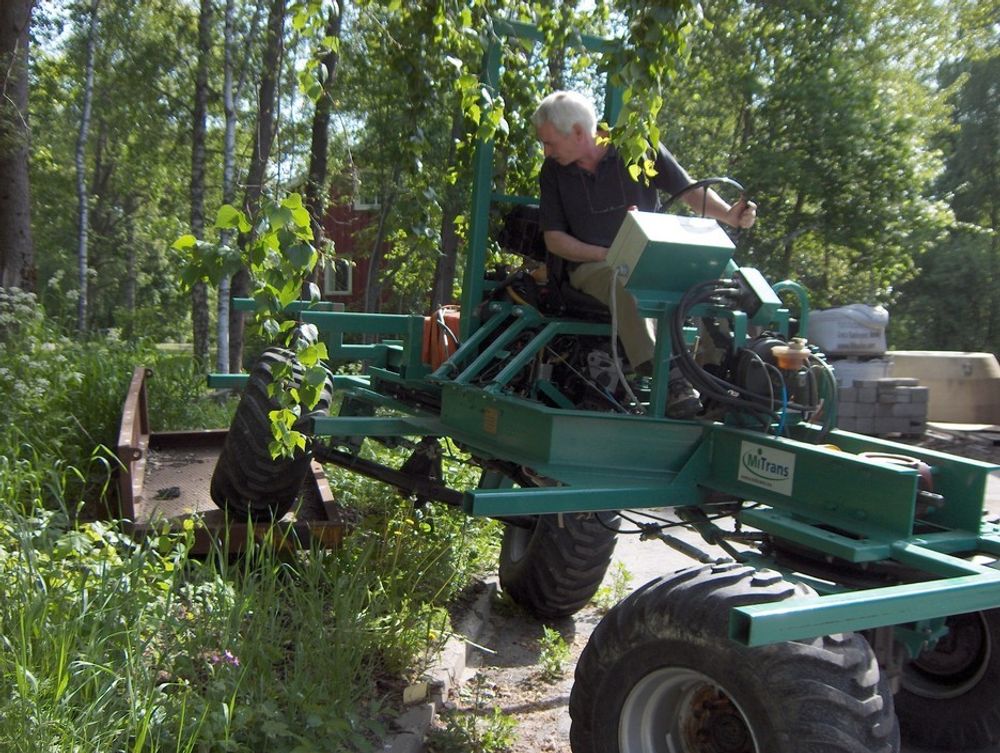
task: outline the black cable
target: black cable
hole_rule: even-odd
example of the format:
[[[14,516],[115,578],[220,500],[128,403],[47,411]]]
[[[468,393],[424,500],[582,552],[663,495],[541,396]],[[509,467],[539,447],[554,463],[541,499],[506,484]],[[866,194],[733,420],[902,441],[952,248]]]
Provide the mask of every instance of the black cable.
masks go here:
[[[684,521],[667,521],[645,512],[637,513],[663,521],[659,524],[645,524],[627,516],[625,512],[635,513],[638,511],[629,509],[625,511],[618,511],[617,515],[637,527],[637,530],[623,530],[609,525],[600,517],[601,513],[595,513],[595,517],[602,526],[608,530],[612,530],[625,535],[640,535],[654,531],[661,532],[668,529],[681,527],[694,528],[694,524]],[[710,522],[735,516],[736,512],[729,512],[705,517],[704,522]]]
[[[696,361],[684,344],[683,326],[691,309],[702,302],[734,306],[736,302],[732,298],[739,293],[739,289],[734,287],[732,281],[719,279],[706,281],[689,289],[682,297],[671,321],[671,332],[674,350],[681,372],[705,397],[756,416],[765,428],[779,419],[774,409],[774,396],[759,395],[707,372]],[[815,410],[817,406],[808,406],[793,402],[782,405],[783,410],[793,410],[803,412]]]

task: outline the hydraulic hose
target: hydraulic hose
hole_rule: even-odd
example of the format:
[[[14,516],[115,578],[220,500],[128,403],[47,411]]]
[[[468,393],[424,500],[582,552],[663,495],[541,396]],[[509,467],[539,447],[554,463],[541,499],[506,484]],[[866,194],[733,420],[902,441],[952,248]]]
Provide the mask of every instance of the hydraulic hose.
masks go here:
[[[731,280],[716,279],[704,282],[689,289],[681,299],[671,321],[671,334],[675,356],[682,373],[702,395],[720,403],[754,415],[770,424],[781,419],[790,410],[808,412],[816,410],[816,406],[808,406],[782,399],[780,414],[775,411],[775,395],[758,395],[743,387],[709,373],[699,365],[684,344],[683,327],[690,311],[700,303],[712,303],[733,306],[739,291]],[[783,393],[786,386],[782,380]]]

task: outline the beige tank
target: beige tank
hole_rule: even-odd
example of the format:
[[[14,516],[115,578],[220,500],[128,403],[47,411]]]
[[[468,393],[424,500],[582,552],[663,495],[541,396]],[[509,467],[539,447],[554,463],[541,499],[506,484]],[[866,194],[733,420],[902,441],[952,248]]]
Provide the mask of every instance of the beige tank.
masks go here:
[[[887,354],[892,360],[891,377],[913,377],[929,388],[928,421],[985,424],[1000,424],[1000,364],[992,353],[985,353],[950,351],[891,351]]]

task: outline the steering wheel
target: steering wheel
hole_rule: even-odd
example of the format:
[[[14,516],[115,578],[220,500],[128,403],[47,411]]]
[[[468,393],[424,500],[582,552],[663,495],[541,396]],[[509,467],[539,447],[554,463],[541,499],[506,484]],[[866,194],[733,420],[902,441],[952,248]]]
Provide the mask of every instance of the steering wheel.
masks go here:
[[[691,191],[709,187],[720,184],[725,184],[734,187],[740,192],[741,196],[746,193],[744,187],[739,183],[731,178],[723,177],[711,177],[694,182],[672,195],[660,208],[660,212],[666,212],[671,205],[677,200],[686,194]],[[707,199],[707,192],[706,197],[703,201],[701,216],[704,218]]]

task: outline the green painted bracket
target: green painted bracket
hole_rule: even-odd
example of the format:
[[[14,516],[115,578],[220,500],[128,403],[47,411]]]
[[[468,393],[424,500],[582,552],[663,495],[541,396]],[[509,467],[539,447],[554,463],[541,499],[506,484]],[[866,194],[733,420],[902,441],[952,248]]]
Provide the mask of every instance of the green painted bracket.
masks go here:
[[[734,608],[730,614],[729,632],[732,639],[749,646],[765,645],[782,641],[807,639],[817,636],[927,620],[997,607],[1000,597],[1000,571],[903,542],[894,548],[894,558],[899,557],[907,564],[930,571],[947,569],[956,575],[942,579],[812,597],[795,598],[780,602]]]
[[[516,375],[542,351],[549,342],[557,336],[566,334],[581,335],[605,335],[609,333],[608,325],[602,324],[594,324],[581,322],[561,321],[551,321],[544,325],[543,329],[525,345],[521,349],[494,378],[490,384],[490,389],[494,390],[507,385]],[[465,381],[464,376],[457,381]]]
[[[249,377],[246,373],[233,374],[215,373],[210,373],[207,377],[207,386],[220,389],[243,389]]]
[[[462,345],[453,355],[444,362],[428,377],[432,380],[437,381],[448,380],[462,370],[464,364],[476,357],[487,340],[507,319],[511,314],[513,307],[509,304],[494,302],[489,305],[488,310],[490,316],[484,324],[470,337],[462,340]]]
[[[863,458],[849,452],[839,452],[829,448],[715,424],[708,429],[713,447],[712,460],[706,485],[739,498],[761,502],[812,523],[830,523],[846,533],[877,541],[890,542],[909,537],[913,534],[915,501],[919,480],[917,470]]]
[[[393,356],[403,377],[418,378],[426,374],[426,367],[422,362],[422,353],[424,317],[417,315],[313,311],[302,311],[301,320],[316,325],[320,332],[330,334],[327,343],[331,358],[360,356],[366,360],[370,359],[381,367],[388,365],[390,346],[382,342],[371,346],[357,345],[345,345],[342,338],[344,334],[388,335],[399,335],[403,337],[396,345],[401,346],[400,354]]]
[[[849,455],[865,452],[877,452],[907,456],[922,460],[931,466],[934,491],[945,498],[945,505],[940,509],[930,511],[924,516],[927,522],[949,529],[976,532],[980,530],[988,482],[991,473],[1000,470],[998,465],[959,457],[906,444],[835,430],[826,435],[821,441],[836,446]],[[820,427],[809,424],[800,424],[790,428],[792,438],[808,443],[820,441]],[[877,500],[877,490],[868,492],[872,500]]]
[[[667,506],[678,503],[679,491],[671,485],[658,486],[587,488],[563,486],[504,489],[476,489],[465,493],[465,511],[475,516],[495,517],[499,516],[611,511],[631,508]],[[694,490],[687,488],[688,499]]]
[[[468,384],[477,376],[491,363],[498,358],[503,359],[506,353],[506,348],[517,340],[521,333],[529,327],[539,321],[539,316],[532,308],[516,307],[511,312],[516,318],[513,324],[498,334],[496,338],[452,380],[460,384]]]
[[[808,329],[810,309],[808,292],[804,286],[792,280],[783,280],[771,286],[774,292],[779,295],[785,291],[790,291],[795,295],[799,303],[800,310],[799,321],[798,336],[804,337],[808,337]]]
[[[327,301],[312,301],[298,300],[290,303],[284,310],[289,313],[301,313],[305,311],[343,311],[345,304]],[[256,303],[253,298],[240,297],[232,299],[232,306],[233,310],[245,312],[251,312],[256,311]]]
[[[313,431],[317,436],[358,437],[420,436],[445,436],[439,421],[434,418],[401,417],[330,416],[313,418]]]

